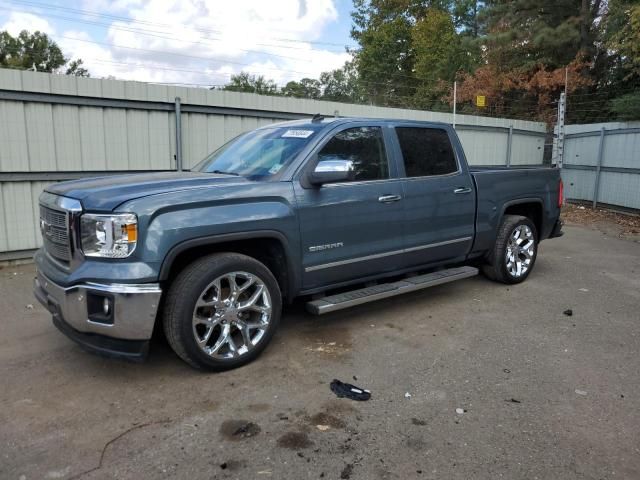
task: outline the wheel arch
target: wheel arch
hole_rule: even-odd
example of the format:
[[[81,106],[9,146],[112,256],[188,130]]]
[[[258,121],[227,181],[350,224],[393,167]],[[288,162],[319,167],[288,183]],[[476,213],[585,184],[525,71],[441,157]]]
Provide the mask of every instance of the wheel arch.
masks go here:
[[[296,294],[299,282],[292,258],[292,252],[288,240],[281,232],[269,230],[242,232],[201,237],[184,241],[171,248],[165,258],[160,269],[159,278],[160,282],[170,282],[187,265],[196,259],[208,254],[218,252],[229,252],[245,254],[261,262],[271,271],[278,282],[283,296],[290,301]]]
[[[533,223],[536,228],[538,238],[536,239],[540,242],[542,235],[544,212],[544,204],[541,198],[523,198],[506,202],[503,207],[499,225],[501,224],[505,215],[520,215],[529,218]]]

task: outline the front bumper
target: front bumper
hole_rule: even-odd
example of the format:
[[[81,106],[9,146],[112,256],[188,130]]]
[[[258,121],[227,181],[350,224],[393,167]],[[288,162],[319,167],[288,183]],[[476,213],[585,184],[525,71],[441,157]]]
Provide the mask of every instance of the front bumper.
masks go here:
[[[34,283],[34,293],[37,299],[52,313],[54,325],[69,337],[88,350],[104,355],[132,359],[142,359],[146,356],[149,341],[151,337],[162,292],[158,284],[107,284],[87,283],[66,287],[58,285],[45,276],[42,272],[38,271]],[[108,298],[111,306],[111,313],[108,318],[91,318],[89,310],[91,302],[95,303],[96,299]]]

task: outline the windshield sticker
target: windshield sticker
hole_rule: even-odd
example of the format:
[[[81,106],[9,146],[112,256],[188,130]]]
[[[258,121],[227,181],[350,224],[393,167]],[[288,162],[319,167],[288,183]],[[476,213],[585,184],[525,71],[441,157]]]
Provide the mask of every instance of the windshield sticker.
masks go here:
[[[282,136],[281,138],[307,138],[311,136],[314,132],[313,130],[287,130]]]
[[[284,165],[280,164],[276,164],[269,169],[269,174],[274,174],[278,172],[282,167]]]

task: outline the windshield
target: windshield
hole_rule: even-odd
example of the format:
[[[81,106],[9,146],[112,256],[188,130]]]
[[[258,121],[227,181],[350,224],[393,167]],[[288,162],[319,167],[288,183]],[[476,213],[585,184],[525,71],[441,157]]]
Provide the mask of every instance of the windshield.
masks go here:
[[[305,126],[300,128],[292,127],[278,127],[256,130],[242,135],[232,140],[214,152],[197,165],[193,170],[208,173],[222,173],[241,176],[254,179],[263,179],[276,174],[292,161],[321,127],[317,126]]]

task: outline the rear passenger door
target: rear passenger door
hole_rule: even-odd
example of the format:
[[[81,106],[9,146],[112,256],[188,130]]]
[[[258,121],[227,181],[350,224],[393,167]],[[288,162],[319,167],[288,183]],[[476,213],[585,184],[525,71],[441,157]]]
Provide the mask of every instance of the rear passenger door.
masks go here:
[[[397,167],[388,151],[384,137],[388,136],[382,123],[373,122],[365,124],[348,124],[333,132],[317,147],[294,184],[302,243],[303,273],[303,290],[334,284],[398,269],[402,259],[403,232],[402,179],[398,178]],[[354,163],[355,176],[352,181],[314,186],[306,184],[304,178],[322,160],[347,160]]]
[[[475,189],[465,163],[458,158],[447,129],[443,127],[427,127],[414,125],[395,125],[396,151],[402,160],[399,167],[404,177],[403,186],[405,229],[405,261],[407,266],[414,266],[448,260],[462,260],[468,253],[473,242],[475,215]]]

